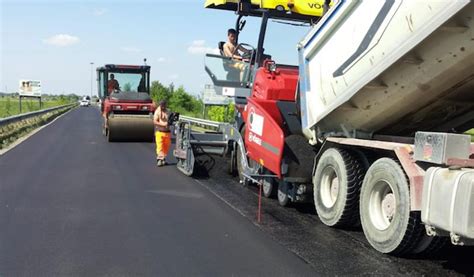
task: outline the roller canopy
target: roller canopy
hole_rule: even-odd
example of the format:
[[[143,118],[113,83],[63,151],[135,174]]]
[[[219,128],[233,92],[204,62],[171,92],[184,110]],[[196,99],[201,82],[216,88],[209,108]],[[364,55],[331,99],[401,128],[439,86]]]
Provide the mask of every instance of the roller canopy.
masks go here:
[[[150,66],[144,65],[124,65],[110,64],[106,64],[105,66],[97,68],[97,71],[107,71],[112,73],[117,72],[128,72],[133,73],[150,72]]]

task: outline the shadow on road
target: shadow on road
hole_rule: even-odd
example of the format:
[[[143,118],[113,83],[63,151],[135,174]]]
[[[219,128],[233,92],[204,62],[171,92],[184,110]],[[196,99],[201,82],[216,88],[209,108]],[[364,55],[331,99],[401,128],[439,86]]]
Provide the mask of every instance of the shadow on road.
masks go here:
[[[258,190],[256,185],[242,186],[237,178],[228,174],[228,159],[223,157],[211,155],[199,155],[199,161],[198,178],[203,180],[205,185],[211,190],[230,203],[256,225],[288,249],[314,267],[318,274],[396,274],[408,275],[406,274],[445,276],[474,275],[473,259],[474,255],[474,247],[458,247],[448,244],[435,254],[404,257],[396,257],[379,253],[368,244],[360,226],[353,227],[348,229],[337,229],[328,227],[320,222],[313,204],[295,204],[288,208],[280,207],[275,199],[262,199],[263,211],[261,224],[256,221]]]

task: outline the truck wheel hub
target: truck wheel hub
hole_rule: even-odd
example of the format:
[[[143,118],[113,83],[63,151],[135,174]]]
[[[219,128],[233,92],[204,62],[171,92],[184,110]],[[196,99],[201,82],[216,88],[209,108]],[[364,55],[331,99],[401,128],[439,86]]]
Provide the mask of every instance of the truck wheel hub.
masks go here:
[[[371,221],[375,228],[379,230],[386,230],[390,225],[396,213],[396,198],[393,192],[391,184],[386,181],[378,181],[374,186],[372,190],[370,195],[369,206],[369,212]]]
[[[321,198],[322,202],[327,208],[333,207],[338,197],[339,189],[339,182],[337,174],[335,170],[332,166],[328,166],[323,170],[321,182],[320,187],[321,185]]]

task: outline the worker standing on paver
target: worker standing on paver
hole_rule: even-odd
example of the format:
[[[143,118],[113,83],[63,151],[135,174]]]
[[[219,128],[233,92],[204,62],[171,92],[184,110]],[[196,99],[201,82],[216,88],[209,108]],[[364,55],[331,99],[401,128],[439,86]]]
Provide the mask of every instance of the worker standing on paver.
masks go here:
[[[162,100],[159,105],[155,111],[153,120],[155,127],[156,155],[157,153],[157,166],[163,166],[166,164],[166,160],[165,160],[171,144],[171,134],[170,129],[168,125],[168,116],[167,105],[166,101]]]

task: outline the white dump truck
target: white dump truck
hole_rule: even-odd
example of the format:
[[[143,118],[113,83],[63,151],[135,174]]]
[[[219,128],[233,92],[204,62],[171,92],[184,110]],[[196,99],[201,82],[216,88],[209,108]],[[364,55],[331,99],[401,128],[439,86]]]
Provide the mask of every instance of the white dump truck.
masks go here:
[[[208,0],[205,7],[235,11],[238,15],[236,30],[242,31],[245,16],[261,17],[262,21],[257,48],[246,45],[251,54],[246,66],[252,74],[232,74],[232,63],[243,63],[221,55],[207,54],[205,68],[215,85],[232,92],[236,99],[236,121],[234,125],[184,118],[178,123],[175,155],[178,160],[178,168],[188,175],[194,174],[196,157],[204,153],[230,153],[230,169],[238,172],[242,183],[256,182],[262,185],[264,196],[276,196],[280,204],[313,200],[318,216],[325,225],[336,227],[351,227],[360,224],[369,243],[379,252],[399,255],[432,252],[448,241],[458,245],[474,244],[474,146],[465,132],[474,127],[474,4],[468,0],[446,1],[398,0],[318,1],[326,12],[323,16],[300,15],[289,6],[281,11],[254,7],[249,0]],[[265,52],[264,41],[268,20],[274,19],[298,21],[312,25],[309,32],[298,45],[299,66],[280,65]],[[218,131],[211,134],[196,134],[188,126],[194,122],[214,127]],[[237,90],[247,93],[237,95]]]
[[[361,1],[338,1],[299,44],[299,95],[303,133],[318,150],[315,160],[313,175],[314,200],[318,215],[325,224],[333,226],[353,217],[359,217],[365,235],[370,244],[380,252],[399,254],[425,251],[441,241],[434,236],[449,236],[454,245],[471,244],[474,236],[474,148],[470,136],[461,134],[474,127],[474,5],[471,1],[365,0]]]

